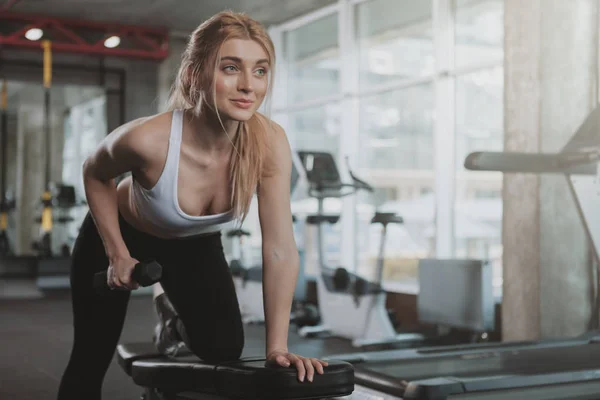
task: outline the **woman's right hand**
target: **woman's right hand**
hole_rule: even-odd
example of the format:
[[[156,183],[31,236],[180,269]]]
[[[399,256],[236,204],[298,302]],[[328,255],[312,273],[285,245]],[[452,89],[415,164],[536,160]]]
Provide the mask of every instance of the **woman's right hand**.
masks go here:
[[[139,288],[139,284],[131,279],[134,267],[140,262],[130,256],[125,256],[110,260],[107,276],[107,281],[109,288],[117,290],[134,290]]]

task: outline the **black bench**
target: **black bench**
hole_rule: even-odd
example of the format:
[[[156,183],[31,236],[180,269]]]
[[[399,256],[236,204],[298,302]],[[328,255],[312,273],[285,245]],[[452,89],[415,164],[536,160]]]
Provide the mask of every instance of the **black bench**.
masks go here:
[[[253,359],[243,358],[237,361],[219,364],[205,363],[190,353],[174,358],[166,357],[158,353],[152,343],[119,344],[117,351],[119,364],[136,384],[144,388],[143,400],[219,400],[232,399],[241,400],[323,399],[350,395],[354,389],[354,370],[351,364],[340,361],[330,361],[323,375],[315,374],[313,382],[298,382],[296,368],[265,367],[263,359]]]

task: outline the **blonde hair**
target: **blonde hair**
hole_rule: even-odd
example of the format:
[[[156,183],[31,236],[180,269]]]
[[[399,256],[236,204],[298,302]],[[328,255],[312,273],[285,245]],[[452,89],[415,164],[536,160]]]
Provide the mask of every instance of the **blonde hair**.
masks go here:
[[[203,106],[207,106],[216,113],[223,126],[216,104],[216,95],[215,74],[217,70],[222,46],[226,40],[235,38],[252,40],[260,44],[268,55],[269,63],[268,92],[265,100],[269,99],[272,89],[275,55],[274,45],[265,28],[258,22],[245,14],[228,11],[224,11],[213,16],[198,26],[191,35],[182,57],[182,61],[168,101],[168,109],[191,109],[195,115],[199,115]],[[243,221],[246,216],[253,196],[261,178],[265,156],[268,150],[268,135],[267,126],[256,112],[248,121],[240,123],[233,142],[233,153],[230,163],[231,203],[235,216]],[[208,93],[212,93],[213,104],[208,104]]]

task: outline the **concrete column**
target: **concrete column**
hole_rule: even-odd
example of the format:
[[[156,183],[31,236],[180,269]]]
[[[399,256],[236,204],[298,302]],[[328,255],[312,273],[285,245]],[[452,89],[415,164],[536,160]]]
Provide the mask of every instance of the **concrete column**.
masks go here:
[[[574,336],[586,332],[591,315],[590,289],[593,284],[586,236],[565,176],[507,174],[504,178],[504,211],[503,234],[504,256],[504,280],[502,313],[503,337],[504,341]],[[597,2],[593,0],[577,0],[566,2],[559,0],[505,0],[505,151],[552,152],[560,151],[596,103],[597,21],[595,17]]]

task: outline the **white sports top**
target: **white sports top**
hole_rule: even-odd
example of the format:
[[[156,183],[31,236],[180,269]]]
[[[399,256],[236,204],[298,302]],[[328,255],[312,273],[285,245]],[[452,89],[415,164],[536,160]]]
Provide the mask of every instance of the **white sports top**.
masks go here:
[[[192,216],[183,212],[179,205],[178,196],[178,177],[181,141],[183,128],[183,110],[174,110],[172,120],[167,158],[162,172],[155,186],[149,190],[145,188],[133,178],[130,192],[132,204],[136,207],[137,214],[148,222],[158,231],[176,237],[183,237],[206,233],[217,232],[223,229],[225,225],[233,219],[233,210],[223,213],[204,216]]]

